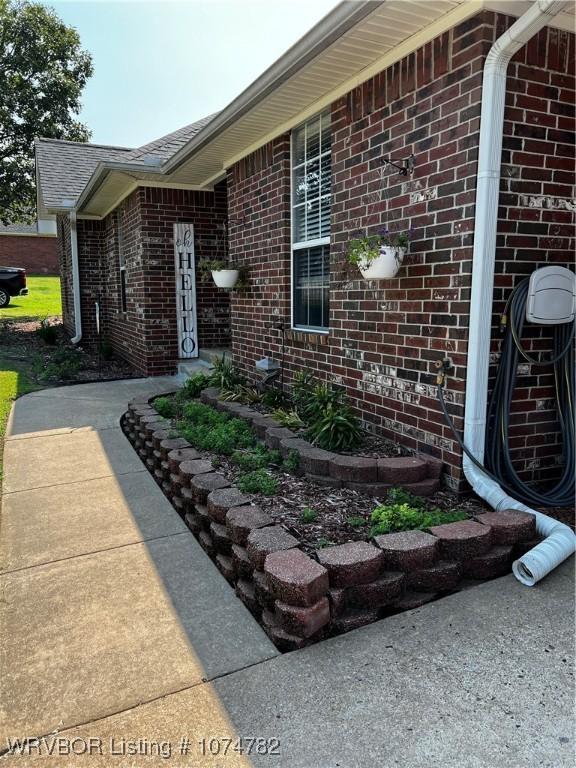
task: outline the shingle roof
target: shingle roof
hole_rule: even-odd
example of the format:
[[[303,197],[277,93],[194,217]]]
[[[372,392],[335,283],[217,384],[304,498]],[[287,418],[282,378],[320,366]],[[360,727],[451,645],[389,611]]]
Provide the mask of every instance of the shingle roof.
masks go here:
[[[133,149],[119,147],[41,138],[36,140],[36,161],[43,205],[47,209],[63,207],[63,200],[76,200],[82,192],[98,164],[107,161],[117,161],[131,163],[136,166],[149,165],[151,157],[163,164],[216,116],[213,114],[177,130],[141,147]]]
[[[141,160],[147,156],[152,156],[160,158],[163,163],[174,155],[177,151],[193,137],[218,114],[214,113],[193,123],[185,126],[167,135],[131,151],[123,158],[128,161],[137,160]]]
[[[36,139],[36,160],[43,204],[45,208],[61,208],[65,199],[76,200],[81,193],[99,162],[103,161],[124,159],[130,150],[126,148],[82,143],[53,139],[42,139]]]

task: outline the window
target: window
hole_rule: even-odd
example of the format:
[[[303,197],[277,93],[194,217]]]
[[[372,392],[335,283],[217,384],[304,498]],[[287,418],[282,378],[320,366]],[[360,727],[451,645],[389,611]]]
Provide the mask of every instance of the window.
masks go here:
[[[122,313],[126,313],[127,309],[126,284],[126,266],[124,244],[124,237],[122,211],[118,211],[116,216],[119,265],[120,287],[120,308]]]
[[[293,131],[292,140],[292,312],[294,327],[324,331],[329,328],[329,287],[331,187],[331,146],[330,113],[322,113]]]

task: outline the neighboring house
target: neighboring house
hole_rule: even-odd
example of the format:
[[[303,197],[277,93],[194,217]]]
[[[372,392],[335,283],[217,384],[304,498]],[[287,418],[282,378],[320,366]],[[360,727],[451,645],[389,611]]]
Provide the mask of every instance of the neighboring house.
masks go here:
[[[250,375],[257,360],[268,355],[283,363],[287,380],[304,367],[343,385],[367,426],[410,447],[435,454],[447,464],[447,482],[456,488],[462,481],[462,452],[444,418],[437,398],[435,364],[448,356],[454,365],[445,388],[456,427],[462,430],[466,382],[480,120],[484,63],[492,44],[530,3],[452,0],[342,3],[225,109],[154,164],[130,153],[92,165],[75,197],[74,210],[78,223],[83,321],[89,340],[94,340],[93,306],[100,296],[108,303],[102,332],[143,373],[172,373],[178,361],[172,224],[180,219],[194,224],[197,256],[206,237],[220,231],[228,199],[228,247],[230,258],[248,268],[249,289],[230,293],[231,349],[235,363]],[[574,245],[574,12],[570,4],[516,53],[508,68],[493,300],[493,352],[498,351],[498,320],[510,291],[520,278],[545,263],[572,264]],[[512,442],[529,475],[547,479],[558,473],[559,437],[551,373],[525,366],[515,395]],[[373,232],[383,225],[416,229],[409,253],[398,276],[390,281],[367,281],[343,269],[347,244],[356,230]],[[120,269],[126,268],[127,314],[121,314]],[[413,173],[403,176],[383,158],[402,166],[413,154]],[[68,220],[60,209],[60,238],[67,254]],[[533,349],[546,348],[549,336],[534,328]],[[123,255],[119,256],[117,222],[124,222]],[[201,288],[197,283],[198,329],[201,347]]]
[[[58,258],[58,245],[55,231],[41,231],[38,222],[34,224],[18,224],[0,225],[0,265],[24,268],[29,275],[59,275]]]

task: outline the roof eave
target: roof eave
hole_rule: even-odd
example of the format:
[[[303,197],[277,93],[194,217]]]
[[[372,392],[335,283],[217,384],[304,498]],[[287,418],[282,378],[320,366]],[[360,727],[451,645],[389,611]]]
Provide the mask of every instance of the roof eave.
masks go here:
[[[112,172],[116,172],[132,174],[140,174],[163,177],[166,173],[162,166],[153,166],[137,165],[133,163],[109,162],[100,162],[96,167],[80,196],[78,198],[74,207],[78,213],[82,212],[83,207],[88,203],[104,182],[108,175]]]
[[[272,91],[345,32],[387,0],[344,0],[316,25],[212,120],[204,128],[168,160],[165,166],[165,173],[173,172],[193,154],[207,144],[217,134],[224,130]]]

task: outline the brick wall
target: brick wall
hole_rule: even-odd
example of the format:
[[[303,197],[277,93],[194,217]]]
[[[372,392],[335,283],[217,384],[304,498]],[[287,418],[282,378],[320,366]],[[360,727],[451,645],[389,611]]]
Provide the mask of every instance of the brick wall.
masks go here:
[[[483,61],[493,41],[513,19],[484,12],[444,34],[332,104],[333,140],[333,193],[331,251],[330,334],[324,335],[287,331],[285,359],[287,376],[305,366],[343,385],[368,426],[413,448],[432,453],[448,464],[448,483],[457,487],[462,479],[460,451],[438,407],[433,363],[448,355],[456,366],[449,379],[447,397],[457,428],[462,430],[473,238],[474,208]],[[515,208],[527,185],[537,181],[544,195],[548,184],[564,195],[573,183],[573,165],[564,148],[570,129],[564,121],[573,99],[573,77],[567,74],[564,87],[557,80],[573,45],[573,36],[550,30],[518,56],[510,71],[508,101],[517,113],[507,113],[506,133],[517,147],[504,143],[503,202],[498,252],[497,305],[518,274],[525,274],[537,265],[526,250],[537,249],[539,261],[567,259],[571,253],[568,233],[556,234],[557,225],[569,226],[564,213],[538,212],[539,229],[530,231],[533,215],[510,222],[505,208]],[[289,135],[282,136],[234,166],[229,173],[230,250],[233,258],[249,266],[251,291],[232,297],[232,347],[236,362],[251,372],[255,360],[266,354],[281,357],[280,334],[269,327],[275,320],[290,324]],[[399,227],[415,226],[415,237],[398,278],[386,281],[365,281],[343,268],[346,245],[355,229],[376,230],[385,223]],[[550,115],[545,147],[537,149],[537,137],[522,135],[520,126],[533,125],[533,106]],[[381,157],[405,158],[415,153],[415,174],[407,179],[381,164]],[[525,55],[524,68],[540,74],[546,81],[530,83],[519,63]],[[505,197],[511,183],[508,168],[519,174],[513,200]],[[546,384],[546,376],[524,382],[533,394]],[[534,441],[535,419],[524,437]],[[543,177],[532,178],[537,158]],[[526,101],[513,103],[521,94]]]
[[[58,269],[61,279],[61,292],[63,323],[65,328],[72,337],[75,331],[72,279],[72,268],[70,238],[70,223],[68,217],[64,215],[57,215],[57,222]]]
[[[32,235],[20,235],[0,234],[0,264],[7,266],[12,266],[26,269],[28,275],[58,275],[58,245],[57,240],[54,236]]]
[[[517,53],[509,68],[504,131],[494,304],[493,355],[498,355],[499,337],[497,325],[511,288],[537,268],[549,263],[561,264],[573,268],[575,247],[574,186],[574,141],[575,65],[574,36],[554,29],[544,29]],[[521,360],[512,410],[511,444],[516,465],[524,468],[520,475],[526,479],[551,479],[558,476],[561,454],[552,367],[533,367]],[[526,348],[535,356],[551,351],[552,329],[528,325],[524,336]],[[498,35],[509,25],[510,20],[500,15],[497,19]]]
[[[82,311],[83,344],[93,345],[97,343],[95,304],[99,302],[101,314],[101,336],[111,343],[115,351],[145,376],[174,373],[178,361],[173,242],[173,224],[179,221],[194,222],[196,259],[217,257],[225,247],[226,187],[224,183],[217,186],[213,193],[154,188],[141,188],[133,192],[103,221],[81,220],[77,221]],[[212,282],[201,283],[197,279],[198,338],[200,347],[225,347],[229,341],[229,298],[227,293],[216,289]],[[68,331],[73,334],[74,326],[68,220],[61,216],[59,223],[64,321]],[[126,264],[126,312],[122,311],[120,291],[119,245],[120,228]]]

